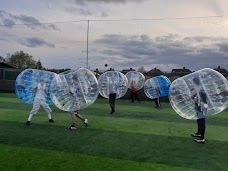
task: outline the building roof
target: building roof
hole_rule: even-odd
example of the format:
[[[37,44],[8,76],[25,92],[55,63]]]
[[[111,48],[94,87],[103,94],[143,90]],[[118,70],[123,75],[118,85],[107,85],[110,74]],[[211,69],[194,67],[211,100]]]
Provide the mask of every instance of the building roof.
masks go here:
[[[192,71],[188,69],[187,70],[184,66],[182,69],[172,69],[172,72],[170,73],[191,73]]]
[[[144,75],[148,76],[154,76],[163,75],[164,73],[159,69],[155,68],[149,71]]]
[[[220,66],[217,68],[213,70],[215,70],[223,74],[228,74],[228,71],[226,69],[222,68]]]
[[[130,71],[137,71],[135,69],[131,68],[129,69],[124,69],[121,71],[124,75],[125,74]]]
[[[16,68],[12,66],[3,62],[0,62],[0,68]]]

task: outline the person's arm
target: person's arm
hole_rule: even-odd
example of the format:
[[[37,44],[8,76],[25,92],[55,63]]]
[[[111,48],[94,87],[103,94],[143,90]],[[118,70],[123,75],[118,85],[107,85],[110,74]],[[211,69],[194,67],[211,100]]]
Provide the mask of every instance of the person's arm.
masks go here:
[[[47,93],[47,91],[46,84],[42,85],[44,86],[44,92]]]
[[[41,84],[39,83],[34,89],[35,93],[36,92],[41,89]]]
[[[200,92],[201,101],[204,108],[207,108],[208,107],[207,100],[207,96],[205,92]]]
[[[190,90],[192,95],[191,96],[192,99],[196,99],[194,98],[198,95],[197,94],[194,90],[194,88],[193,88]]]

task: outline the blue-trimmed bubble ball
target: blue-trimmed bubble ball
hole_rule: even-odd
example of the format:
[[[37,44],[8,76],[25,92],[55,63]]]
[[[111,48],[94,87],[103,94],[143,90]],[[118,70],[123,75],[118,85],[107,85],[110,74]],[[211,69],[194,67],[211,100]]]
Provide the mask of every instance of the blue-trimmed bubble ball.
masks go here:
[[[127,76],[128,82],[127,87],[130,89],[134,88],[136,90],[141,90],[139,89],[143,88],[145,80],[145,76],[141,73],[137,71],[130,71],[126,73],[126,78]]]
[[[145,82],[144,87],[144,91],[147,97],[150,97],[148,98],[153,99],[164,96],[168,96],[169,90],[171,84],[170,80],[166,77],[162,75],[161,76],[157,76],[149,79]]]
[[[116,93],[116,99],[123,97],[126,93],[128,88],[127,87],[128,81],[126,76],[120,72],[118,71],[107,71],[100,76],[98,80],[99,88],[100,95],[104,97],[105,98],[109,98],[109,94]]]
[[[179,78],[175,80],[172,84],[170,88],[169,95],[169,99],[172,107],[178,114],[184,118],[193,120],[207,117],[221,112],[227,108],[228,104],[228,83],[226,78],[222,74],[212,69],[207,68],[200,70]]]
[[[37,85],[43,81],[45,82],[46,86],[45,96],[46,102],[48,105],[53,104],[53,103],[50,96],[50,85],[52,80],[55,76],[56,74],[52,72],[40,70],[32,69],[26,69],[20,73],[16,79],[15,86],[15,91],[18,98],[22,101],[26,103],[33,103],[36,93],[36,91]]]
[[[51,86],[51,98],[54,104],[60,109],[64,111],[68,111],[71,112],[80,110],[87,107],[95,102],[99,94],[98,86],[98,82],[95,76],[90,70],[83,68],[80,69],[75,71],[71,70],[65,72],[57,75],[55,77],[52,81]]]

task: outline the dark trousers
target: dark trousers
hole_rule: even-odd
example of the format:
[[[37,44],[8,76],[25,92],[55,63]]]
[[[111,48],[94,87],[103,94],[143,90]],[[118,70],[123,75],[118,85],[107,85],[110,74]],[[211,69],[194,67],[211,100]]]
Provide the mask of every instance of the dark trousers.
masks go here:
[[[160,107],[161,107],[160,101],[160,97],[156,98],[155,97],[154,101],[157,108]]]
[[[112,110],[115,110],[115,105],[116,93],[111,93],[113,94],[109,94],[109,103]]]
[[[198,130],[197,134],[201,134],[201,139],[204,139],[205,129],[205,118],[200,118],[202,119],[197,119],[197,122]]]
[[[131,90],[130,97],[133,103],[134,101],[134,96],[140,103],[140,99],[139,99],[137,91],[133,92]]]

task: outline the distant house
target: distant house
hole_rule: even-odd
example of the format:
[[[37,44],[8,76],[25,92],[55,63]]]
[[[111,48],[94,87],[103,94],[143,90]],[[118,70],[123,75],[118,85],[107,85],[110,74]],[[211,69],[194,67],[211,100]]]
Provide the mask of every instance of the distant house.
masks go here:
[[[137,71],[135,69],[131,68],[129,69],[124,69],[121,71],[124,75],[125,74],[130,71]]]
[[[219,67],[215,69],[213,69],[217,71],[227,78],[228,76],[228,71],[226,69],[222,68],[219,66]]]
[[[153,69],[149,71],[144,75],[147,77],[153,77],[161,75],[164,75],[164,73],[160,70],[156,68]]]
[[[0,68],[16,68],[12,66],[3,62],[0,62]]]
[[[111,68],[106,71],[114,71],[114,68]]]
[[[171,73],[171,76],[174,77],[181,77],[188,74],[192,73],[192,71],[188,69],[187,70],[184,66],[183,69],[173,69]]]

